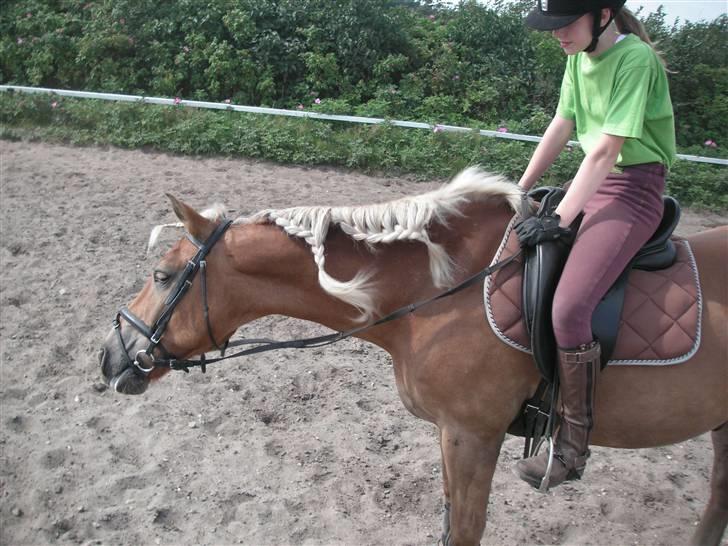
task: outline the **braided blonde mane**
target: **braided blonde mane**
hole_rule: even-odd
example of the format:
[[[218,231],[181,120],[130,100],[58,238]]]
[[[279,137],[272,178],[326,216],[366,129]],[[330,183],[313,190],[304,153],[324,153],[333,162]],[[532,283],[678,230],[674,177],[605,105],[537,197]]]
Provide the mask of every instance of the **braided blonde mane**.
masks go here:
[[[372,247],[397,241],[415,241],[424,244],[428,251],[431,276],[436,287],[443,288],[451,286],[453,275],[453,265],[444,248],[430,240],[427,229],[433,221],[446,226],[448,216],[459,215],[461,206],[469,201],[491,197],[503,199],[516,211],[521,200],[521,189],[500,177],[489,175],[474,166],[463,171],[448,184],[437,190],[422,195],[407,197],[386,203],[354,207],[297,207],[279,210],[263,210],[249,217],[236,219],[236,223],[273,223],[281,227],[288,235],[303,239],[309,245],[318,269],[319,283],[326,292],[356,307],[361,313],[360,322],[369,321],[375,313],[376,305],[373,298],[372,271],[360,271],[354,278],[347,281],[336,280],[325,271],[325,241],[330,226],[337,226],[354,240],[363,242]]]

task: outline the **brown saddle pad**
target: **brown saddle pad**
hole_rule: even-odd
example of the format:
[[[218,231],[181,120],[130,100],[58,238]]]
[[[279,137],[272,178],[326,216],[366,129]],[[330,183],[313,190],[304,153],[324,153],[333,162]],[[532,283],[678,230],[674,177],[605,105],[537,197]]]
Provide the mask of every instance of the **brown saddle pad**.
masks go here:
[[[677,254],[675,263],[667,269],[656,271],[632,270],[629,275],[615,349],[609,365],[669,365],[684,362],[694,355],[700,344],[702,301],[697,267],[689,244],[686,240],[674,238]],[[518,258],[486,279],[484,288],[486,313],[488,321],[495,334],[504,342],[524,352],[531,353],[530,341],[521,316],[523,262]],[[493,263],[514,254],[518,249],[518,240],[513,228],[514,220],[509,225]]]

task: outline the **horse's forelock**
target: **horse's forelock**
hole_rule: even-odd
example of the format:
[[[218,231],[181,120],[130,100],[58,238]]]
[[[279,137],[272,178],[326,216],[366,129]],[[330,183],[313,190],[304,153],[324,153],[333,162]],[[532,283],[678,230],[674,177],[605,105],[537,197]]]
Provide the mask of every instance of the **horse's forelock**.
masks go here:
[[[226,207],[220,203],[216,203],[201,212],[200,211],[200,215],[212,221],[216,222],[224,220],[226,217]]]
[[[153,227],[151,231],[147,246],[147,253],[154,249],[162,232],[166,228],[184,228],[184,224],[181,222],[174,222],[176,223],[161,224]],[[221,204],[217,203],[199,213],[200,215],[212,221],[216,222],[224,220],[226,217],[226,208]]]

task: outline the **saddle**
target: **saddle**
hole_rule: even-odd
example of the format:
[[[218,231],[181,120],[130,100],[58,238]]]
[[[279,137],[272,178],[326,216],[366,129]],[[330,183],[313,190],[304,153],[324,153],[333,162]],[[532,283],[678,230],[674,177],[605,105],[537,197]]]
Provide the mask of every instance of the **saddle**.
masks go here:
[[[670,239],[680,217],[679,205],[672,197],[665,197],[663,218],[655,233],[633,259],[601,301],[592,318],[592,331],[603,347],[602,364],[674,364],[688,359],[698,349],[700,337],[701,297],[697,270],[688,241]],[[569,251],[567,244],[552,242],[538,245],[485,281],[485,302],[488,321],[495,334],[504,342],[522,351],[532,352],[542,378],[535,395],[524,403],[520,413],[508,430],[510,434],[525,437],[524,457],[534,455],[547,431],[555,428],[558,416],[554,410],[558,394],[556,374],[556,344],[551,325],[551,308],[556,285]],[[540,203],[538,214],[552,213],[565,193],[561,189],[540,188],[530,196]],[[514,218],[494,259],[498,261],[518,250],[518,241],[513,230]]]
[[[547,242],[525,249],[522,290],[523,320],[530,339],[533,355],[542,377],[549,382],[553,382],[556,366],[556,345],[551,322],[551,309],[556,286],[570,249],[566,242],[558,241]],[[654,234],[635,256],[599,303],[592,316],[592,329],[594,338],[600,342],[602,352],[601,361],[602,368],[606,366],[615,349],[628,276],[633,269],[652,271],[669,268],[674,262],[678,251],[670,238],[680,219],[680,206],[674,198],[665,195],[663,217]],[[537,214],[552,214],[565,194],[562,188],[540,188],[528,195],[541,203]],[[571,227],[578,231],[579,219]]]

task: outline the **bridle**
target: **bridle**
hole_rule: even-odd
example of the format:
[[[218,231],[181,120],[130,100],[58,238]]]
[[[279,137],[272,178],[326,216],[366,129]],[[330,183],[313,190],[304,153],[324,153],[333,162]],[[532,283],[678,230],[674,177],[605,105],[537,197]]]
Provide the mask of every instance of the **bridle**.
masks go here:
[[[113,326],[128,365],[135,368],[146,376],[157,368],[181,370],[189,373],[189,368],[198,367],[205,373],[207,364],[213,363],[237,357],[285,348],[315,348],[332,344],[389,321],[395,320],[413,312],[422,307],[440,299],[450,296],[475,284],[512,262],[521,255],[521,250],[503,260],[485,268],[456,286],[425,300],[402,307],[375,321],[349,330],[311,338],[278,341],[267,339],[241,339],[231,342],[227,338],[223,344],[218,344],[214,337],[209,317],[209,309],[207,300],[206,263],[205,258],[231,225],[232,221],[228,220],[218,225],[204,244],[187,233],[187,238],[198,248],[198,252],[188,262],[175,286],[165,301],[163,309],[153,325],[149,326],[125,306],[119,310],[113,322]],[[208,336],[213,345],[220,353],[220,357],[208,360],[203,353],[199,360],[180,359],[171,354],[161,342],[173,312],[192,284],[195,274],[201,272],[201,282],[203,309]],[[125,320],[149,341],[148,348],[137,352],[132,361],[121,334],[121,319]],[[224,353],[227,348],[253,344],[258,345],[226,356]],[[529,214],[524,200],[523,209],[523,217]],[[155,357],[155,350],[162,353],[162,358]]]
[[[167,362],[174,362],[178,360],[164,347],[161,341],[174,311],[192,284],[194,278],[199,270],[201,277],[201,283],[203,299],[203,309],[208,336],[213,346],[223,354],[228,344],[227,340],[221,345],[215,340],[209,318],[209,308],[207,299],[206,264],[205,258],[214,246],[232,224],[232,220],[227,220],[217,226],[215,230],[203,244],[187,233],[187,237],[198,249],[197,253],[187,263],[176,284],[165,300],[163,309],[154,324],[150,326],[124,306],[119,310],[113,322],[113,326],[128,364],[134,366],[146,375],[161,364]],[[132,362],[121,333],[121,322],[122,318],[149,340],[148,348],[137,352]],[[159,360],[153,355],[156,348],[164,355],[164,360]]]

